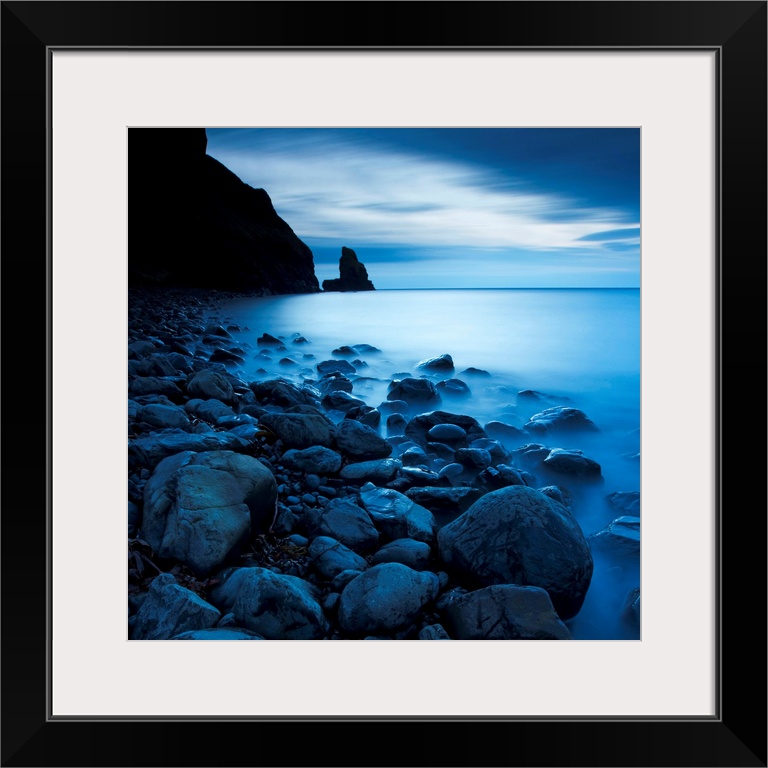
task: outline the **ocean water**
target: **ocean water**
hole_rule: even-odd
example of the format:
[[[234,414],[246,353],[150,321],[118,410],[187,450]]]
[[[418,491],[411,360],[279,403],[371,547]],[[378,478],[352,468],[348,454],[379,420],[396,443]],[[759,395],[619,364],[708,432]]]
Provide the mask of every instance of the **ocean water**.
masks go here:
[[[391,379],[421,374],[415,367],[419,361],[447,353],[453,357],[456,378],[464,380],[472,392],[468,397],[443,400],[442,410],[473,416],[483,425],[494,418],[521,427],[532,414],[549,406],[516,397],[520,390],[534,390],[582,410],[601,429],[596,435],[581,435],[555,442],[541,438],[525,440],[562,448],[577,448],[602,465],[603,484],[572,488],[574,513],[586,536],[596,532],[620,515],[604,501],[608,493],[640,491],[640,297],[638,289],[471,289],[463,290],[381,290],[366,292],[309,294],[232,300],[209,318],[244,329],[233,334],[246,353],[246,367],[238,372],[248,381],[280,376],[297,383],[317,380],[316,362],[336,358],[331,351],[343,345],[371,344],[381,351],[347,358],[362,361],[352,394],[374,407],[385,399]],[[609,560],[595,553],[595,571],[587,598],[578,616],[568,623],[575,639],[638,639],[617,618],[629,590],[640,585],[639,562]],[[283,339],[287,351],[262,355],[256,339],[265,332]],[[490,378],[461,374],[471,366],[489,372]],[[293,342],[298,335],[307,339],[306,343]]]

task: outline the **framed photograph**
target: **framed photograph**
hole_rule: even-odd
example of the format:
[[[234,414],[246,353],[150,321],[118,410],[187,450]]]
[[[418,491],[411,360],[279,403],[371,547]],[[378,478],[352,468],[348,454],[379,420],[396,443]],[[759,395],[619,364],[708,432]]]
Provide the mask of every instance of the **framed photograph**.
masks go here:
[[[20,321],[6,324],[6,357],[21,386],[7,402],[4,532],[2,765],[307,765],[766,766],[765,514],[754,477],[764,478],[764,438],[766,238],[766,2],[352,2],[4,3],[3,10],[4,233],[7,306]],[[221,557],[172,549],[147,516],[133,528],[126,574],[125,490],[145,498],[168,451],[152,436],[170,419],[185,420],[183,448],[196,463],[211,440],[251,441],[249,453],[280,464],[265,524],[284,535],[243,554],[239,527]],[[272,579],[298,581],[312,552],[307,535],[344,538],[319,511],[393,466],[398,471],[380,482],[440,520],[425,534],[399,535],[359,501],[388,548],[407,538],[396,557],[359,542],[363,575],[325,574],[325,580],[354,579],[317,595],[322,627],[274,630],[217,581],[224,565],[274,566]],[[267,206],[314,257],[312,269],[285,277],[291,255],[269,280],[287,279],[266,314],[237,298],[236,226],[225,210],[229,251],[208,258],[208,232],[165,225],[199,201],[191,167],[205,156],[210,183],[265,188]],[[502,494],[547,507],[536,520],[580,518],[592,592],[554,582],[555,554],[540,572],[520,554],[515,576],[486,580],[449,536],[468,510]],[[313,393],[323,407],[335,436],[375,417],[387,456],[332,439],[323,458],[342,464],[288,488],[305,445],[284,431],[285,404],[256,382],[276,379]],[[229,299],[203,314],[208,337],[183,338],[153,306],[137,321],[130,288],[153,281],[164,302],[180,273]],[[237,633],[271,641],[257,645],[138,641],[176,639],[188,625],[158,628],[145,606],[163,601],[153,569],[213,612],[191,631]],[[405,619],[387,621],[350,597],[369,572],[419,575],[400,591],[424,597]],[[217,414],[169,390],[173,353],[191,398],[196,371],[248,369],[248,385]],[[550,618],[515,624],[506,602],[499,630],[490,630],[472,596],[501,582],[505,600],[546,600]],[[407,740],[377,733],[371,754],[321,745],[339,727],[397,726]],[[407,409],[426,387],[443,412],[478,414],[423,422]],[[558,418],[602,427],[601,433],[556,440]],[[427,539],[441,559],[432,572],[407,567]],[[633,568],[599,550],[606,538],[634,548]],[[405,403],[404,434],[385,428],[386,403]],[[235,509],[250,532],[257,513],[246,497],[218,505]],[[187,468],[164,465],[180,498]],[[188,473],[197,495],[215,464]],[[33,310],[12,300],[35,281]],[[126,448],[126,376],[133,388]],[[434,488],[469,494],[447,502]],[[43,330],[33,336],[28,320],[45,317]],[[481,610],[501,610],[498,590]],[[45,424],[34,431],[29,415],[45,413]],[[344,360],[350,371],[320,367]],[[164,729],[159,753],[152,726]]]

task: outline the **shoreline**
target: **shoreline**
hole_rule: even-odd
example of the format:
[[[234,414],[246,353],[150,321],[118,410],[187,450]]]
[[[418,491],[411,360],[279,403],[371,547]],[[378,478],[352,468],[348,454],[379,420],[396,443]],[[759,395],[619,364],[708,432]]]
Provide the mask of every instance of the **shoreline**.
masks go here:
[[[577,619],[594,570],[593,537],[564,535],[574,522],[568,494],[556,487],[543,461],[570,467],[570,485],[595,487],[595,469],[583,457],[530,450],[510,450],[501,433],[493,436],[469,414],[434,397],[434,386],[429,368],[386,402],[369,404],[353,387],[357,372],[342,355],[318,364],[316,385],[300,386],[276,379],[244,381],[235,374],[241,350],[227,327],[204,328],[203,321],[232,299],[259,298],[252,293],[141,286],[129,289],[129,436],[129,596],[129,620],[133,639],[170,639],[191,632],[190,639],[571,639],[570,625]],[[493,517],[495,527],[482,538],[516,538],[520,517],[547,521],[544,528],[562,538],[553,556],[563,572],[556,578],[536,571],[539,542],[513,553],[520,567],[514,572],[487,551],[468,551],[461,539],[474,536]],[[639,594],[623,608],[630,637],[639,625]],[[479,609],[496,618],[498,636],[490,636],[470,615]],[[612,533],[621,546],[640,536],[638,521]],[[187,540],[172,542],[172,528],[199,526]],[[259,349],[277,350],[286,340],[260,340]],[[211,504],[190,515],[190,496]],[[232,478],[248,477],[246,492],[230,487]],[[627,512],[639,511],[639,498],[622,499]],[[529,432],[526,445],[542,446],[541,434]],[[532,607],[547,619],[530,625]],[[290,606],[294,620],[282,616]],[[232,533],[220,543],[222,529]]]

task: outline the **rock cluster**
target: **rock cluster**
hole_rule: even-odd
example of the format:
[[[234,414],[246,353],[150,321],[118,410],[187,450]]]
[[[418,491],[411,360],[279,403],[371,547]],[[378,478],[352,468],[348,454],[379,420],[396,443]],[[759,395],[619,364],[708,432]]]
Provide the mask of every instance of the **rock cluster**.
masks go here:
[[[343,639],[571,639],[570,622],[578,616],[590,588],[596,552],[620,566],[639,557],[639,493],[611,493],[606,503],[617,517],[605,530],[584,533],[571,508],[571,490],[600,486],[601,466],[579,450],[534,442],[535,438],[594,434],[596,427],[586,415],[569,406],[550,406],[519,428],[498,420],[485,424],[443,402],[437,383],[452,375],[453,363],[448,354],[413,364],[426,375],[392,379],[386,401],[368,404],[363,396],[364,380],[346,360],[313,358],[313,375],[299,382],[279,377],[245,381],[235,357],[282,355],[291,340],[209,322],[210,311],[225,295],[146,289],[131,291],[129,308],[128,417],[129,638],[134,639],[338,640]],[[633,590],[617,618],[636,626],[639,621],[640,590]],[[352,355],[380,353],[369,345],[353,345]]]

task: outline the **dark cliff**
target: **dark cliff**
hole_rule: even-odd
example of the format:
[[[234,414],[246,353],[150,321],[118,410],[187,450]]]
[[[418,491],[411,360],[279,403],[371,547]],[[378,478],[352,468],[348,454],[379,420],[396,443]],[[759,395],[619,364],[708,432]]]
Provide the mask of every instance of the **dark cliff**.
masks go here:
[[[277,214],[266,191],[250,187],[218,161],[206,154],[207,140],[204,128],[130,128],[129,133],[128,158],[128,181],[129,283],[200,287],[267,294],[307,293],[321,290],[315,275],[312,252]]]
[[[359,261],[355,252],[351,248],[343,247],[339,263],[340,277],[336,279],[324,280],[322,286],[324,291],[356,291],[375,290],[374,285],[370,280],[364,264]]]

